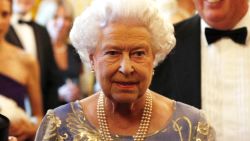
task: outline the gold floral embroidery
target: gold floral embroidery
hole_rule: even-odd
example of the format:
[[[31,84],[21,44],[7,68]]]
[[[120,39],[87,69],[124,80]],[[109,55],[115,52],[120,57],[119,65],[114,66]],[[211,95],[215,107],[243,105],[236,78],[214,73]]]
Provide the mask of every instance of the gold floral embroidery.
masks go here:
[[[180,117],[173,121],[172,120],[173,124],[173,127],[176,132],[178,132],[180,139],[180,141],[184,141],[183,135],[182,132],[183,127],[178,123],[181,121],[181,120],[186,122],[187,123],[189,128],[188,141],[191,141],[192,131],[192,123],[188,117],[184,116],[182,117]]]
[[[56,141],[62,141],[68,137],[67,133],[66,135],[65,133],[64,136],[61,136],[56,133],[57,128],[59,128],[60,127],[62,122],[61,121],[59,118],[54,115],[53,111],[48,111],[46,118],[47,118],[46,122],[48,122],[44,125],[47,125],[46,131],[44,132],[46,132],[44,138],[44,140],[49,140],[53,138],[56,138]]]
[[[65,133],[63,136],[58,135],[56,141],[63,141],[68,138],[68,134]]]
[[[206,122],[198,122],[197,129],[196,128],[197,132],[196,139],[195,141],[202,141],[203,139],[205,140],[206,138],[206,141],[209,137],[209,134],[211,133],[209,133],[211,128],[209,124]],[[211,134],[211,139],[209,140],[215,140],[212,138],[214,138]]]
[[[208,123],[204,122],[198,122],[197,131],[199,133],[206,136],[209,134],[209,129],[210,127]]]
[[[66,120],[67,124],[67,126],[70,130],[74,136],[74,141],[84,140],[89,141],[100,141],[100,136],[98,131],[96,130],[95,130],[86,123],[83,112],[79,110],[75,110],[73,103],[71,103],[71,107],[73,111],[73,113],[68,113],[68,116]]]

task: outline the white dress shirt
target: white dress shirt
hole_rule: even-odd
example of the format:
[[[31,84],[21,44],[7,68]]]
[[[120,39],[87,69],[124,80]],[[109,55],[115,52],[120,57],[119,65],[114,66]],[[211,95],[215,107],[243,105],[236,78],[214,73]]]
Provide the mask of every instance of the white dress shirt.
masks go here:
[[[37,55],[37,53],[36,42],[33,28],[30,25],[26,24],[22,24],[18,23],[18,20],[21,19],[25,21],[30,21],[32,18],[31,14],[26,14],[28,15],[22,16],[17,14],[13,14],[11,20],[11,24],[13,27],[19,39],[23,46],[25,51],[36,57]]]
[[[218,141],[250,141],[250,38],[249,34],[250,24],[250,11],[249,11],[238,24],[233,28],[247,27],[248,33],[246,41],[246,45],[237,44],[229,38],[223,38],[214,43],[208,45],[205,36],[205,27],[209,27],[202,19],[201,23],[201,47],[201,54],[202,58],[201,63],[202,81],[202,109],[205,111],[216,131]]]

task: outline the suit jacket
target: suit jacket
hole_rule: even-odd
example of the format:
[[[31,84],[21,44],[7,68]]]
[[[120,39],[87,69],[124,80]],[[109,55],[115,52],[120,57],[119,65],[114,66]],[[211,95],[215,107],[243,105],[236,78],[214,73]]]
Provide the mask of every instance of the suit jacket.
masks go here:
[[[198,108],[201,108],[201,52],[200,29],[200,16],[196,15],[191,18],[177,24],[175,26],[176,46],[161,64],[155,68],[155,72],[153,78],[150,88],[155,91],[165,96],[173,99],[179,101],[192,105]]]
[[[49,103],[46,103],[46,97],[51,94],[48,93],[50,88],[54,85],[55,81],[57,78],[57,74],[54,74],[52,70],[54,70],[56,67],[55,61],[53,55],[52,49],[52,45],[49,34],[48,33],[46,29],[46,28],[43,27],[34,22],[31,25],[34,31],[35,37],[36,42],[37,52],[38,61],[40,66],[41,80],[41,86],[44,102],[44,106],[47,107]],[[23,48],[23,46],[20,41],[13,27],[11,25],[8,32],[6,35],[6,40],[15,45],[21,48]]]

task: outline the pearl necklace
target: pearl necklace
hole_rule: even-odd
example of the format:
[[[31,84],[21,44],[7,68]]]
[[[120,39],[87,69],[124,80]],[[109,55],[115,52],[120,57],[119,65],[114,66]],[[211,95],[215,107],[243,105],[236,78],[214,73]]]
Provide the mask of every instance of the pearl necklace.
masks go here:
[[[133,135],[133,137],[134,141],[143,141],[148,131],[149,126],[151,118],[152,110],[152,96],[150,92],[146,93],[146,100],[144,109],[139,128],[135,135]],[[113,141],[111,134],[109,130],[108,125],[106,118],[104,106],[104,96],[103,92],[100,92],[97,105],[97,116],[99,127],[100,128],[99,131],[101,135],[101,139],[104,141]]]

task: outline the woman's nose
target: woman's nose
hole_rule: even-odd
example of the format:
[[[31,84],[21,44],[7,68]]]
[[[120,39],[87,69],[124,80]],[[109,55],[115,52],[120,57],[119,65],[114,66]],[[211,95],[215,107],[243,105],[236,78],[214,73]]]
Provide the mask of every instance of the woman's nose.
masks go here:
[[[123,55],[123,56],[120,62],[120,66],[119,71],[124,74],[127,75],[133,72],[134,70],[133,64],[131,60],[129,55]]]

